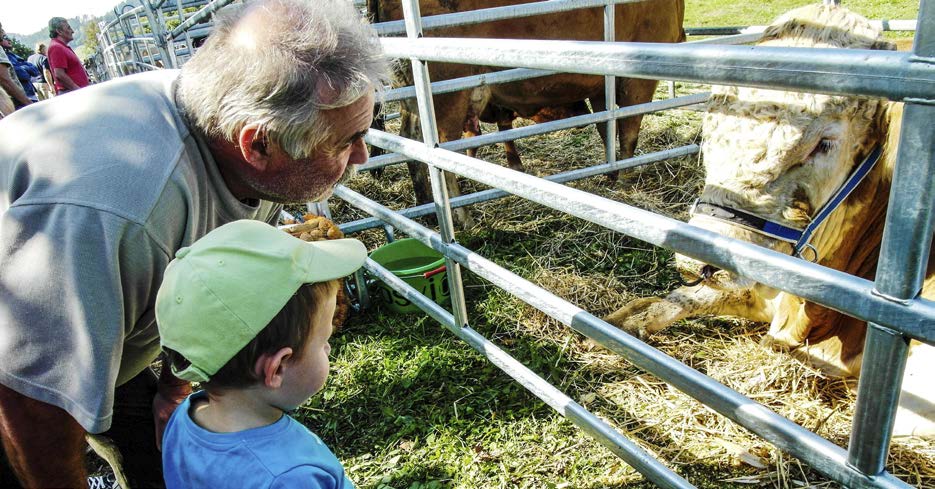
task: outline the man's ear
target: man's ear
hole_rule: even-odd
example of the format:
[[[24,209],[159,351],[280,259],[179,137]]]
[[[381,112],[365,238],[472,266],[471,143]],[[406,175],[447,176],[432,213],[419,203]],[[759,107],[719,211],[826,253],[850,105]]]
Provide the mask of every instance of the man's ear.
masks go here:
[[[269,142],[259,124],[255,123],[251,123],[242,127],[238,135],[238,139],[239,149],[244,160],[254,167],[258,170],[264,170],[268,164],[269,158]]]
[[[271,354],[263,354],[257,361],[255,367],[255,372],[260,376],[265,387],[272,388],[277,388],[281,387],[283,380],[283,373],[286,361],[290,359],[293,353],[292,348],[285,347]]]

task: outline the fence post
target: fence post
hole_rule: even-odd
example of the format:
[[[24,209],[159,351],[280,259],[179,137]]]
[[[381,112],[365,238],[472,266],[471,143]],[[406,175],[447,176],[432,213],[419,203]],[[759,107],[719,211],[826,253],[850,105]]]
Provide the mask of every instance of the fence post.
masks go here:
[[[606,124],[605,159],[607,164],[615,163],[616,157],[617,118],[610,118]],[[604,8],[604,42],[615,42],[615,5],[612,1],[608,1]],[[605,76],[605,110],[614,110],[616,107],[616,76]]]

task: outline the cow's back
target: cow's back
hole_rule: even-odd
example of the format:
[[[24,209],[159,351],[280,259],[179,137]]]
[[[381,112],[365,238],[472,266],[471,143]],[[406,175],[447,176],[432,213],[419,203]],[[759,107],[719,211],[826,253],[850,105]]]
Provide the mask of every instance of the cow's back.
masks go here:
[[[599,41],[603,40],[603,8],[590,8],[558,13],[437,29],[428,30],[424,33],[428,37],[489,38]],[[603,89],[603,77],[572,74],[564,74],[491,86],[491,100],[528,117],[545,107],[567,104],[600,94]],[[655,42],[670,43],[683,41],[684,0],[646,0],[648,1],[616,5],[615,40],[622,42]],[[420,7],[422,16],[427,16],[530,3],[534,0],[421,0]],[[430,63],[430,75],[433,81],[438,81],[498,70],[499,68],[443,63]],[[403,14],[400,2],[393,0],[378,0],[379,8],[375,21],[401,20]]]

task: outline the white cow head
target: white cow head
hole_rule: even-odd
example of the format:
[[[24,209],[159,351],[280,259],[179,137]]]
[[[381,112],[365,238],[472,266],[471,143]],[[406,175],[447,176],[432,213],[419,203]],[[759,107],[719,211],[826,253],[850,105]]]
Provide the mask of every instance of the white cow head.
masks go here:
[[[847,178],[853,169],[881,139],[881,124],[886,103],[865,97],[823,95],[737,87],[714,86],[704,119],[702,151],[706,176],[701,201],[737,209],[761,218],[795,228],[803,228]],[[893,49],[867,20],[841,7],[818,5],[794,10],[781,17],[768,28],[760,45],[828,48]],[[689,223],[729,236],[786,253],[791,251],[791,244],[697,213]],[[725,271],[716,271],[712,276],[708,268],[706,284],[718,288],[746,288],[753,285],[751,281]],[[677,256],[677,266],[686,277],[701,277],[705,264],[684,256]],[[818,248],[819,255],[828,251]]]

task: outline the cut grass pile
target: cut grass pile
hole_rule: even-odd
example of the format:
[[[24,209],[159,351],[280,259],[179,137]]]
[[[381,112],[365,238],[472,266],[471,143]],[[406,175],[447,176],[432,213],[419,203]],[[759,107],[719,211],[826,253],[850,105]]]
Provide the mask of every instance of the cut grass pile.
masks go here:
[[[324,391],[299,410],[298,416],[332,447],[360,488],[388,489],[505,487],[534,488],[584,488],[653,487],[649,482],[589,436],[583,433],[435,322],[421,315],[397,316],[378,304],[351,320],[333,339],[332,375]],[[470,325],[699,487],[837,487],[815,471],[670,386],[469,272],[464,273]],[[471,207],[479,227],[457,235],[460,243],[597,316],[604,316],[634,298],[663,294],[678,286],[670,252],[517,198],[508,198]],[[647,340],[651,345],[839,445],[847,447],[855,394],[847,381],[826,376],[803,361],[759,345],[765,326],[745,321],[708,318],[684,321]],[[569,186],[682,220],[701,187],[701,168],[695,155],[622,172],[616,184],[598,176]],[[516,142],[529,174],[542,176],[601,163],[603,150],[594,127],[568,130]],[[765,24],[777,14],[804,2],[782,1],[743,5],[725,1],[689,1],[687,26]],[[638,154],[699,142],[700,114],[687,110],[645,117]],[[887,469],[918,487],[935,487],[935,442],[894,440]],[[379,181],[364,173],[350,187],[395,209],[414,205],[405,166],[389,168]],[[873,18],[915,18],[918,2],[844,2]],[[331,207],[338,223],[366,216],[335,199]],[[478,151],[481,158],[504,164],[502,149],[489,146]],[[372,250],[385,242],[381,230],[359,234]],[[679,83],[679,94],[704,90],[704,86]],[[465,192],[484,187],[466,182]]]

